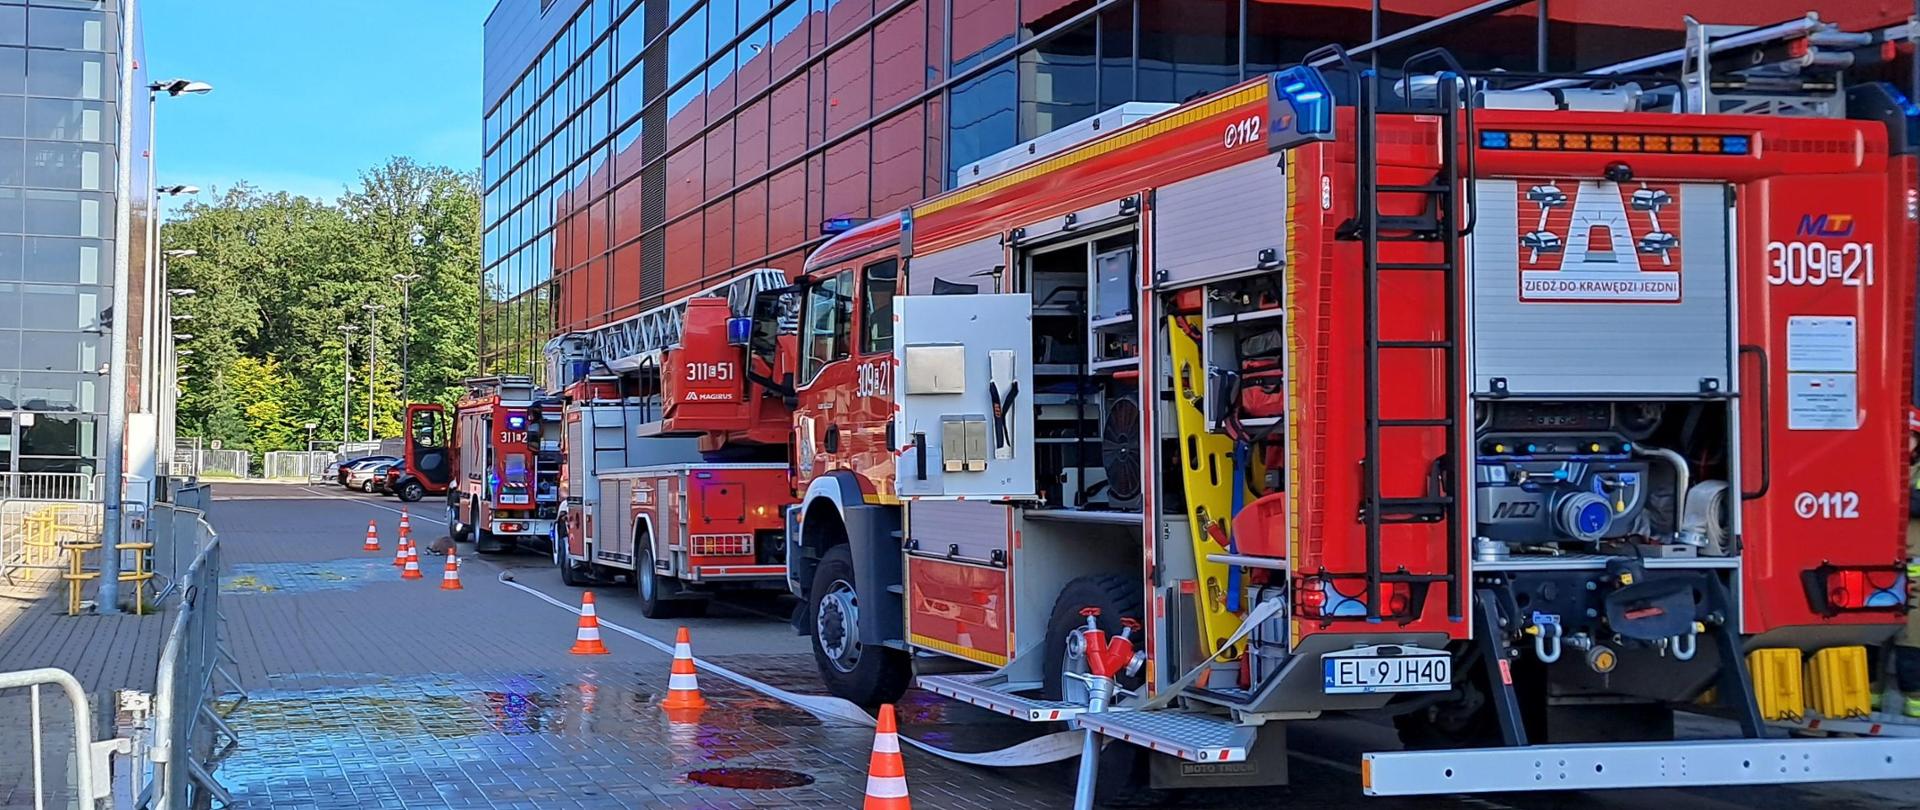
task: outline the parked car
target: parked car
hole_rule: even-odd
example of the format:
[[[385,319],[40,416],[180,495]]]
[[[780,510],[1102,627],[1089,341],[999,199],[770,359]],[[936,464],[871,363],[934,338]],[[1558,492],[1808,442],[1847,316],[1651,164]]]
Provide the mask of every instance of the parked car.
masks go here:
[[[342,485],[353,489],[353,484],[349,484],[349,474],[359,467],[385,463],[393,463],[399,461],[398,457],[389,455],[378,455],[374,456],[368,456],[341,462],[336,473],[338,481]]]
[[[346,487],[367,493],[376,492],[384,483],[387,471],[396,463],[390,460],[368,464],[356,464],[347,472]]]
[[[312,477],[311,483],[319,483],[331,480],[337,483],[341,481],[341,474],[340,472],[341,462],[337,461],[331,461],[320,472]]]

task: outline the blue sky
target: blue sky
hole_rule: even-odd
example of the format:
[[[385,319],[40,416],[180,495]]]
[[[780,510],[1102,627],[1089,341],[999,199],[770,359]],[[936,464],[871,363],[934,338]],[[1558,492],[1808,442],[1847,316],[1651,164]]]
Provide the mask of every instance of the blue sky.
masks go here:
[[[213,84],[212,94],[159,101],[158,182],[222,189],[242,179],[267,190],[282,190],[332,200],[363,171],[397,154],[465,170],[479,165],[482,25],[494,0],[146,0],[144,30],[149,72],[154,79],[185,77]]]

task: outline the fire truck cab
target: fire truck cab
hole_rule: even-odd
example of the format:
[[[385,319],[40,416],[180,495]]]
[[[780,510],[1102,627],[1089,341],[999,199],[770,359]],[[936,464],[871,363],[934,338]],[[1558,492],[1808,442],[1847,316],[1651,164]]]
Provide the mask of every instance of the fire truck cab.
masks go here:
[[[966,184],[894,215],[851,228],[818,249],[792,292],[800,300],[793,384],[794,527],[787,535],[787,582],[807,603],[801,622],[830,691],[868,705],[893,700],[916,678],[916,664],[944,658],[978,667],[959,675],[920,665],[917,683],[927,690],[1030,721],[1072,720],[1075,727],[1128,744],[1108,747],[1140,785],[1265,785],[1285,781],[1286,729],[1330,712],[1374,712],[1394,718],[1408,749],[1364,756],[1365,790],[1372,795],[1920,777],[1920,740],[1768,740],[1766,723],[1869,713],[1865,648],[1890,638],[1907,611],[1903,497],[1920,143],[1917,110],[1889,85],[1845,85],[1827,65],[1807,60],[1802,73],[1761,82],[1743,72],[1757,51],[1697,35],[1674,87],[1469,75],[1443,51],[1427,52],[1386,73],[1363,69],[1338,50],[1165,111],[1122,106],[1096,117],[1080,133],[1031,144],[961,170]],[[1837,46],[1859,60],[1886,52],[1874,35],[1842,34],[1812,17],[1781,36],[1795,54]],[[1727,718],[1734,736],[1721,740],[1674,740],[1677,709]],[[755,362],[779,363],[775,341],[751,341]],[[1112,702],[1090,708],[1094,681],[1112,682]]]
[[[528,377],[491,377],[468,381],[469,391],[455,407],[452,450],[455,485],[448,490],[449,526],[456,541],[473,541],[477,553],[490,554],[510,550],[526,539],[550,543],[558,514],[561,449],[558,403],[543,396]]]
[[[449,491],[453,476],[451,449],[448,443],[448,421],[443,406],[427,403],[411,403],[406,406],[404,417],[404,443],[402,449],[402,463],[390,470],[386,491],[405,502],[417,502],[429,495],[443,495]]]

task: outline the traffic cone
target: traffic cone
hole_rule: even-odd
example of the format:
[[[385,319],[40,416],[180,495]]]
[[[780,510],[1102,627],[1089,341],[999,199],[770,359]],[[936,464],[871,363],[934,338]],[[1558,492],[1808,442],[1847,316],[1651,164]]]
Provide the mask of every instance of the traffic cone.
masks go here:
[[[404,580],[418,580],[423,578],[419,565],[417,550],[410,543],[407,550],[406,562],[401,577]]]
[[[893,704],[883,704],[878,718],[865,795],[864,810],[907,810],[911,808],[898,736]]]
[[[451,552],[446,555],[442,583],[440,587],[443,590],[464,590],[460,580],[458,555]]]
[[[375,521],[370,520],[363,546],[363,551],[379,551],[380,548]]]
[[[396,553],[392,564],[396,567],[404,569],[411,544],[409,539],[406,535],[402,534],[398,539],[396,547]]]
[[[398,530],[400,537],[410,538],[411,534],[410,523],[410,517],[406,507],[402,507]]]
[[[569,652],[575,655],[602,655],[610,653],[601,639],[593,593],[589,591],[583,594],[583,601],[580,612],[576,640]]]
[[[668,696],[660,703],[661,707],[670,710],[688,710],[705,708],[706,704],[698,689],[696,668],[691,652],[689,630],[683,625],[678,631],[668,687]]]

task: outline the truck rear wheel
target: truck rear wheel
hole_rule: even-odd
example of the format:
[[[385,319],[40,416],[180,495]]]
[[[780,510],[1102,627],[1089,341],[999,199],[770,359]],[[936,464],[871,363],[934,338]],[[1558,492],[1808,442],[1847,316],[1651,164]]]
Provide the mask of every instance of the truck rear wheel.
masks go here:
[[[582,587],[589,584],[589,578],[584,576],[571,556],[568,538],[564,529],[557,527],[551,538],[554,562],[559,571],[562,584],[569,587]],[[559,526],[564,527],[564,521]]]
[[[638,544],[633,577],[640,600],[643,615],[651,619],[705,616],[707,604],[704,599],[674,599],[670,595],[679,592],[679,586],[670,578],[661,576],[654,564],[653,548],[650,535],[642,534]]]
[[[1122,575],[1087,575],[1070,580],[1058,594],[1047,624],[1047,654],[1043,662],[1042,696],[1048,699],[1084,702],[1087,698],[1084,683],[1067,677],[1067,673],[1087,673],[1084,655],[1079,651],[1078,634],[1086,625],[1085,609],[1098,608],[1097,626],[1110,637],[1118,636],[1123,627],[1122,619],[1140,620],[1143,615],[1143,589],[1138,579]],[[1161,807],[1173,800],[1175,792],[1150,788],[1150,751],[1130,744],[1115,742],[1102,749],[1095,790],[1094,804],[1104,807]],[[1144,682],[1144,672],[1133,675],[1117,675],[1118,684],[1126,688],[1137,688]],[[1145,649],[1144,631],[1136,631],[1132,637],[1137,649]]]
[[[911,659],[908,653],[881,646],[863,644],[858,631],[859,608],[855,586],[855,573],[850,546],[842,544],[831,548],[820,561],[808,592],[809,613],[814,619],[812,647],[817,666],[831,694],[867,707],[897,701],[911,681]]]

